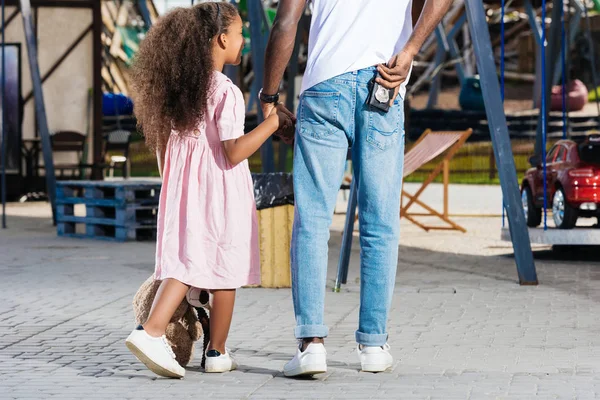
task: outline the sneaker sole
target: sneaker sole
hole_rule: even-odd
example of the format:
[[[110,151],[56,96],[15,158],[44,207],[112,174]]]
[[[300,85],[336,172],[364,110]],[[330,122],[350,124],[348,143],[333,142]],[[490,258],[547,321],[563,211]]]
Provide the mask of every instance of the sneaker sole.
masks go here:
[[[316,364],[314,365],[308,365],[300,366],[292,370],[288,371],[284,371],[284,376],[288,377],[303,376],[319,374],[327,372],[327,365],[320,365]]]
[[[206,365],[205,370],[206,373],[222,373],[232,371],[236,369],[237,369],[237,365],[232,365],[231,367],[221,366],[217,366],[219,365],[212,366]]]
[[[149,369],[156,374],[163,377],[172,378],[183,378],[185,374],[179,374],[169,370],[161,366],[153,361],[148,357],[132,342],[127,340],[126,343],[127,348],[131,351],[131,353]]]
[[[206,373],[220,373],[229,372],[234,370],[237,368],[230,368],[212,367],[206,367],[205,370]]]
[[[366,372],[384,372],[392,368],[392,364],[367,364],[361,366],[361,371]]]

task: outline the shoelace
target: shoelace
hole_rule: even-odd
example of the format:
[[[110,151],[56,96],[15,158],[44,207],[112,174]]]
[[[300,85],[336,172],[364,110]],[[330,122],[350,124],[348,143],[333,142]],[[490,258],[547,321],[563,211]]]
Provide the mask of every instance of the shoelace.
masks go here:
[[[176,358],[175,354],[172,349],[172,348],[169,344],[166,339],[166,336],[163,335],[161,338],[161,341],[170,355],[174,359]]]

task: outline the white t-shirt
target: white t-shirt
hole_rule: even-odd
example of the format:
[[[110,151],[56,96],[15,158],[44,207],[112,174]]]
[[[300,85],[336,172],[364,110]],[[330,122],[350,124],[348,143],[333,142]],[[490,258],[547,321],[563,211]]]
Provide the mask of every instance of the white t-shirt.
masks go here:
[[[342,74],[366,68],[381,63],[386,63],[405,46],[412,32],[412,0],[309,0],[312,4],[312,19],[310,32],[307,67],[303,79],[302,92],[321,82]],[[400,94],[404,98],[407,80],[400,89]]]

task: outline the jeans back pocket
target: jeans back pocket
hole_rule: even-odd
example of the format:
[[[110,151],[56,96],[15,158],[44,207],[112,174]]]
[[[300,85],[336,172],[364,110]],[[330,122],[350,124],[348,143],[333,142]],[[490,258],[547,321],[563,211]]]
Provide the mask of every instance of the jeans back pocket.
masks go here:
[[[308,134],[316,138],[322,138],[329,135],[337,130],[338,112],[341,94],[338,92],[326,92],[312,91],[308,90],[303,93],[300,104],[300,132],[305,135]]]
[[[385,150],[397,142],[399,139],[403,129],[402,124],[403,122],[402,113],[403,115],[402,102],[397,100],[387,113],[373,107],[369,110],[369,131],[367,135],[367,142],[380,149],[381,150]]]

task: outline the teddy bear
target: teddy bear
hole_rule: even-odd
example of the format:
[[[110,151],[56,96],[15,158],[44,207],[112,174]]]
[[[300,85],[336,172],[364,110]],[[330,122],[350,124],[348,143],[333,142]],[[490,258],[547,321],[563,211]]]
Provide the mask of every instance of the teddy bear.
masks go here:
[[[204,353],[209,341],[209,317],[207,312],[210,308],[210,295],[208,291],[195,288],[191,288],[182,302],[176,310],[166,330],[165,336],[172,348],[178,362],[183,368],[193,359],[195,342],[204,336],[202,367],[204,367],[205,358]],[[137,324],[141,325],[146,322],[161,281],[150,276],[140,287],[134,297],[133,304],[134,316]]]

